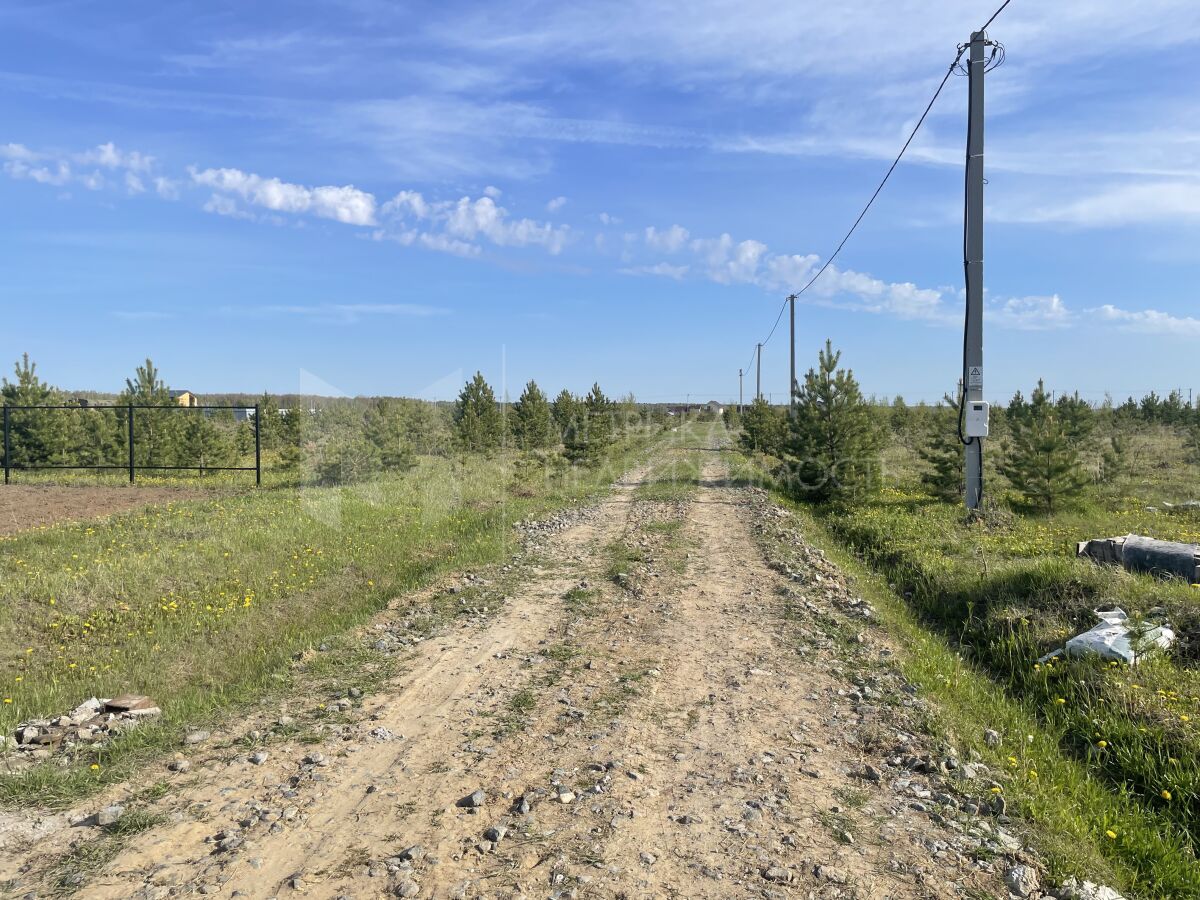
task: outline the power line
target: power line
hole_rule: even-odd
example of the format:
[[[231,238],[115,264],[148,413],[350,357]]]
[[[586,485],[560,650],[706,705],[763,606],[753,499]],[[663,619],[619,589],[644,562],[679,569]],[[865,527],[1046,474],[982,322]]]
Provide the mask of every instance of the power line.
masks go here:
[[[979,30],[981,32],[985,31],[1000,14],[1009,4],[1012,0],[1005,0],[1005,2],[999,7]]]
[[[835,250],[821,267],[794,296],[798,297],[804,293],[814,284],[836,259],[871,207],[888,181],[914,139],[958,64],[965,49],[965,45],[959,48],[956,56],[899,152],[887,170],[883,178]],[[789,300],[785,299],[774,324],[764,344],[768,342],[775,331]]]

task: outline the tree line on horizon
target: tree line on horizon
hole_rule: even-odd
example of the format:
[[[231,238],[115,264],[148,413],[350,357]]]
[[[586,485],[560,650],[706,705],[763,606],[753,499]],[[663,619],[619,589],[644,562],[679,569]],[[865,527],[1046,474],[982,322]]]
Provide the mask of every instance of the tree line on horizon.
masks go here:
[[[417,456],[516,451],[574,465],[597,463],[621,435],[637,426],[662,427],[666,413],[637,403],[632,394],[618,401],[608,398],[597,383],[582,397],[563,389],[553,400],[532,380],[513,404],[501,402],[480,372],[463,386],[454,405],[404,398],[323,398],[315,409],[294,396],[287,407],[268,392],[257,398],[261,447],[271,468],[328,483],[352,482],[382,471],[405,471],[415,465]],[[254,418],[236,421],[232,409],[208,410],[180,407],[152,360],[146,359],[112,402],[119,408],[39,409],[10,411],[10,462],[15,466],[126,466],[130,437],[127,405],[156,409],[136,409],[132,416],[135,466],[178,466],[197,469],[241,465],[254,453]],[[7,407],[73,405],[77,398],[43,380],[27,354],[15,364],[13,377],[0,381],[0,401]]]

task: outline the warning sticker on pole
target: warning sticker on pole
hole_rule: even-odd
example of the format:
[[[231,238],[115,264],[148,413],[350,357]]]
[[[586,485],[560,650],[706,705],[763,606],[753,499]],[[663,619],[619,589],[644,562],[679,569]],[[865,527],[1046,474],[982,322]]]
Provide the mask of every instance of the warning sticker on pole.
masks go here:
[[[978,366],[973,366],[968,368],[968,378],[967,385],[968,389],[981,389],[983,385],[982,367]]]

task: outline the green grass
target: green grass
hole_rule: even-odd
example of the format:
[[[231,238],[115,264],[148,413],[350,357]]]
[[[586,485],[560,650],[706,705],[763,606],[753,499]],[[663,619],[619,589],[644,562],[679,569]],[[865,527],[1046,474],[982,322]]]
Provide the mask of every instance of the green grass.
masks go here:
[[[644,482],[635,490],[635,497],[640,500],[657,501],[679,501],[688,499],[693,495],[700,481],[702,462],[702,454],[694,450],[680,449],[664,454],[656,464]],[[690,436],[699,433],[699,426],[687,426],[686,435]]]
[[[0,538],[0,713],[0,729],[7,734],[20,720],[67,711],[86,698],[132,691],[151,695],[163,709],[163,716],[110,742],[97,753],[81,753],[67,769],[48,764],[0,781],[0,804],[63,804],[129,774],[141,759],[179,744],[183,728],[287,686],[294,655],[360,623],[395,598],[444,572],[481,567],[504,559],[514,548],[512,522],[597,495],[647,447],[649,437],[622,441],[602,467],[533,471],[507,455],[461,459],[426,458],[410,475],[385,477],[353,487],[261,490],[164,505],[94,523],[62,525]],[[416,632],[436,625],[461,598],[441,599],[452,607],[410,610]]]
[[[886,630],[901,644],[900,664],[904,674],[938,705],[935,729],[954,735],[959,752],[978,752],[996,772],[1003,772],[1008,807],[1033,823],[1053,874],[1060,878],[1072,874],[1110,882],[1144,899],[1200,897],[1200,867],[1196,863],[1196,734],[1193,720],[1195,672],[1163,658],[1132,671],[1084,660],[1034,668],[1037,657],[1092,621],[1091,607],[1116,600],[1132,611],[1166,604],[1176,615],[1187,615],[1196,597],[1192,589],[1099,567],[1073,559],[1074,528],[1100,529],[1093,534],[1120,534],[1121,510],[1100,504],[1050,519],[1016,519],[1010,529],[967,526],[956,508],[895,487],[874,500],[848,509],[807,509],[775,496],[796,511],[802,531],[855,579],[856,589],[876,606]],[[763,482],[760,464],[740,455],[730,458],[737,480]],[[985,745],[983,728],[993,727],[1007,737],[999,751]],[[1191,525],[1173,522],[1167,527],[1186,531]]]

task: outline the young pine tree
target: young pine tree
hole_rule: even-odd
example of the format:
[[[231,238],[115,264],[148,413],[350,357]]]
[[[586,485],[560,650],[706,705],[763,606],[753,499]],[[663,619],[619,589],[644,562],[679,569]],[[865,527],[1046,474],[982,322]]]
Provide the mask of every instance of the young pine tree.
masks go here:
[[[820,353],[817,367],[808,371],[797,393],[794,414],[790,415],[786,452],[793,476],[793,488],[798,496],[820,502],[850,498],[876,489],[879,482],[879,454],[883,445],[883,436],[874,412],[865,400],[851,370],[837,368],[842,353],[833,351],[831,341],[827,340],[825,348]]]
[[[555,399],[552,404],[552,414],[561,438],[561,436],[571,424],[575,411],[575,397],[565,387]]]
[[[917,450],[918,455],[929,467],[919,475],[921,482],[930,493],[943,500],[954,502],[962,499],[964,488],[965,449],[959,434],[959,404],[957,398],[946,394],[929,416],[924,442]]]
[[[397,401],[387,398],[377,399],[367,411],[364,418],[364,436],[377,449],[382,469],[393,471],[405,471],[413,467],[416,463],[414,452],[408,436],[408,429],[402,409]]]
[[[453,419],[459,446],[470,451],[489,451],[499,447],[502,439],[502,418],[493,390],[484,379],[481,373],[477,372],[473,379],[466,384],[460,394],[454,410]]]
[[[1097,480],[1102,483],[1109,484],[1113,483],[1129,471],[1131,460],[1130,443],[1126,434],[1121,431],[1114,430],[1108,440],[1106,445],[1102,446],[1099,470],[1097,474]]]
[[[166,410],[134,409],[134,422],[135,461],[140,465],[161,465],[176,464],[182,457],[182,434],[186,419],[195,413],[180,413]],[[147,358],[144,364],[136,369],[134,378],[126,380],[126,386],[118,402],[135,406],[164,407],[175,406],[168,389],[151,359]],[[190,465],[190,461],[182,464]]]
[[[771,407],[764,398],[757,397],[745,411],[742,417],[742,434],[740,438],[741,445],[746,449],[762,452],[778,457],[782,455],[787,435],[787,422],[784,410]]]
[[[303,466],[306,455],[305,437],[307,419],[310,413],[295,402],[281,417],[279,436],[279,467],[286,471],[296,471]]]
[[[1195,424],[1190,427],[1185,437],[1185,448],[1190,462],[1200,464],[1200,424]]]
[[[587,416],[587,457],[593,461],[597,460],[614,441],[614,404],[603,392],[597,382],[593,387],[585,399],[584,404]]]
[[[1041,381],[1019,416],[1011,422],[1012,445],[1001,471],[1028,505],[1049,512],[1078,497],[1087,483],[1087,476],[1080,467],[1078,451],[1073,438],[1074,423],[1062,421],[1060,412],[1049,400]]]
[[[278,400],[272,397],[268,392],[264,392],[258,400],[259,414],[258,426],[260,430],[260,437],[262,450],[275,450],[280,448],[280,436],[282,421]]]
[[[70,424],[65,410],[11,410],[9,414],[11,463],[17,465],[32,465],[67,462],[63,456],[70,444]],[[40,379],[36,372],[36,364],[30,361],[27,353],[14,366],[15,381],[3,380],[0,392],[5,406],[14,407],[40,406],[61,404],[63,400],[58,390]]]
[[[586,459],[588,446],[588,418],[587,409],[582,399],[571,394],[565,388],[556,399],[553,405],[554,420],[561,425],[561,437],[564,455],[575,464]]]
[[[556,446],[558,442],[555,423],[548,398],[532,379],[525,387],[521,395],[513,407],[512,416],[513,433],[516,444],[521,450],[539,450]]]

